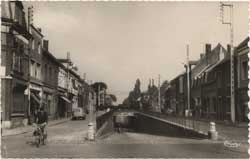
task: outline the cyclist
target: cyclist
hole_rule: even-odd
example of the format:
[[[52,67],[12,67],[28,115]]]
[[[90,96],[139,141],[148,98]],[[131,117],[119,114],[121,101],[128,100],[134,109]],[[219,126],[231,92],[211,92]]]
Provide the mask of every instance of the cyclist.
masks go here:
[[[45,112],[44,107],[40,107],[40,108],[37,114],[36,118],[35,122],[36,120],[36,124],[38,124],[41,128],[42,131],[46,138],[47,135],[46,126],[48,123],[48,115],[46,111]]]

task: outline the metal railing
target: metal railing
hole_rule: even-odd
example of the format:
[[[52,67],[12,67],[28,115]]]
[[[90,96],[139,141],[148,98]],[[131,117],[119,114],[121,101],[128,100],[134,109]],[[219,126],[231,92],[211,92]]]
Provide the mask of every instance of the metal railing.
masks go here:
[[[184,128],[191,129],[197,131],[202,131],[200,122],[196,120],[196,119],[192,117],[188,117],[180,116],[173,114],[168,114],[156,112],[141,110],[139,110],[143,113],[157,117],[158,117],[172,123],[176,125],[183,126]]]

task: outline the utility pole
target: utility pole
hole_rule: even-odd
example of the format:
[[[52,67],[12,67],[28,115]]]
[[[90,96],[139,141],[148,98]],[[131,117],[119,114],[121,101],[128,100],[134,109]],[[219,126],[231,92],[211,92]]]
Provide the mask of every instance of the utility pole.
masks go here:
[[[69,70],[70,56],[70,52],[67,52],[67,63],[66,61],[67,69],[67,96],[69,99],[69,79],[70,81],[69,77],[70,79],[69,74]],[[68,116],[68,108],[67,106],[66,119]]]
[[[97,104],[97,108],[99,108],[100,104],[100,85],[98,85],[98,89],[97,96],[98,100]]]
[[[30,108],[31,107],[30,104],[31,104],[30,97],[31,92],[30,91],[30,73],[31,67],[30,69],[31,59],[30,61],[31,55],[31,51],[32,47],[31,46],[32,40],[33,39],[29,40],[28,49],[28,90],[27,88],[28,92],[28,115],[27,113],[28,119],[28,124],[31,124],[31,118],[30,120],[31,115]],[[33,23],[33,6],[29,7],[28,8],[28,33],[31,33],[30,28],[30,27]]]
[[[220,5],[221,16],[221,20],[222,24],[225,24],[230,26],[230,61],[231,81],[231,107],[230,105],[231,111],[231,120],[234,124],[235,120],[235,90],[234,73],[234,54],[233,41],[234,37],[233,32],[234,34],[233,27],[233,4],[225,4],[221,2]],[[229,22],[225,22],[224,19],[224,7],[229,7],[230,11],[230,20]]]
[[[188,98],[187,96],[188,100],[187,98],[188,104],[188,106],[187,111],[188,111],[188,115],[189,117],[190,105],[190,74],[189,59],[189,45],[187,45],[187,92]]]
[[[160,113],[161,111],[161,100],[160,87],[160,73],[158,76],[158,107]]]

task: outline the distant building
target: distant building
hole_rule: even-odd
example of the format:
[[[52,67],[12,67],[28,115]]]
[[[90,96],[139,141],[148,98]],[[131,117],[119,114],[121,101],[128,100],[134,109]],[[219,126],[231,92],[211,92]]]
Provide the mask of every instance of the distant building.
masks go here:
[[[71,109],[71,102],[68,98],[67,93],[68,88],[67,87],[67,77],[68,79],[67,69],[63,64],[59,63],[58,81],[58,88],[57,86],[58,94],[58,114],[59,118],[62,118],[67,117],[67,111],[69,109]]]

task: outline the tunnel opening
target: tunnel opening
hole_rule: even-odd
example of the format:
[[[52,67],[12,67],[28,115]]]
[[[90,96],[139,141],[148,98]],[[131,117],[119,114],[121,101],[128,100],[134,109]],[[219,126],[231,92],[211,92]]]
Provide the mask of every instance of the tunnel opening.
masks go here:
[[[128,132],[132,132],[146,134],[162,136],[173,137],[183,138],[196,139],[200,140],[206,138],[208,138],[207,137],[188,129],[184,129],[183,127],[179,127],[175,125],[172,125],[163,121],[157,120],[143,115],[138,113],[135,113],[131,115],[124,113],[122,114],[117,114],[113,116],[113,124],[114,132],[121,133]]]

